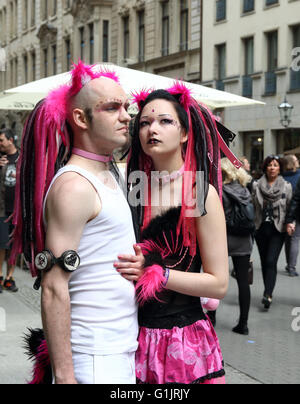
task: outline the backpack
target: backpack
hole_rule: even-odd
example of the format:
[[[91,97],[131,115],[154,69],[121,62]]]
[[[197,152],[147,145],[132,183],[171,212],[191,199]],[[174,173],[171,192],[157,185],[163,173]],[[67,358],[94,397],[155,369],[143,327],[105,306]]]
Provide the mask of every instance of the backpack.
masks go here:
[[[248,236],[254,233],[255,229],[254,218],[255,220],[255,212],[253,203],[250,200],[246,205],[241,203],[239,199],[235,195],[227,193],[224,189],[224,194],[226,194],[226,197],[230,200],[231,208],[230,212],[226,216],[227,233],[232,235],[243,236]]]

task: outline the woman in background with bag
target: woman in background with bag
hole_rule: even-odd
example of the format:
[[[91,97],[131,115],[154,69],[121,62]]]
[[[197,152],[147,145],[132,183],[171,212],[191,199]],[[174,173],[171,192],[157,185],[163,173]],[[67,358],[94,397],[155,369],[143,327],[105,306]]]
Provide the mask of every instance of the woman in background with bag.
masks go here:
[[[277,274],[277,264],[286,236],[286,223],[285,218],[292,196],[292,185],[284,180],[281,174],[283,170],[283,165],[279,156],[271,155],[265,159],[263,166],[263,175],[254,186],[253,191],[253,197],[256,215],[255,218],[256,232],[255,237],[259,251],[261,263],[264,285],[264,293],[262,303],[265,309],[269,309],[272,303],[273,293],[276,284]]]
[[[223,179],[223,204],[226,220],[227,228],[228,250],[228,255],[232,257],[234,269],[233,271],[238,284],[239,295],[240,317],[237,326],[233,328],[233,332],[244,335],[249,335],[248,323],[248,319],[250,307],[251,295],[249,283],[252,283],[251,276],[251,265],[250,258],[253,247],[254,217],[254,208],[252,204],[252,198],[247,186],[251,180],[251,176],[242,168],[236,169],[233,165],[227,158],[222,158],[221,164]]]

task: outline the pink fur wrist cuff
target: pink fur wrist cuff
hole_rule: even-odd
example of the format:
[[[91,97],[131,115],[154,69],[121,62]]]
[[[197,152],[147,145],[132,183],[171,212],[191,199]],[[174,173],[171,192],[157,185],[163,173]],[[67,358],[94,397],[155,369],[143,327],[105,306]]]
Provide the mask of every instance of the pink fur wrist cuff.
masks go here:
[[[166,280],[164,273],[165,272],[162,266],[155,264],[145,268],[145,271],[143,275],[139,280],[136,285],[137,298],[138,302],[142,305],[147,301],[151,299],[156,299],[160,301],[156,295],[164,289],[164,284]]]

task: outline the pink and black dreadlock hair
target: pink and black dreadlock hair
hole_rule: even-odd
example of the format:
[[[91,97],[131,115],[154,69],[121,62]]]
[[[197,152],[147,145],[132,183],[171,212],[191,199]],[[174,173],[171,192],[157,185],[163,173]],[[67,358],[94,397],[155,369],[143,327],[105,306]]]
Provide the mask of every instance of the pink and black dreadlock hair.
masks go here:
[[[38,275],[34,262],[35,255],[44,249],[45,239],[45,233],[43,221],[43,201],[48,188],[57,170],[63,166],[71,156],[72,150],[73,135],[71,127],[68,121],[70,102],[89,81],[102,77],[108,78],[120,83],[116,73],[105,70],[101,71],[94,71],[94,66],[86,65],[80,60],[77,65],[73,65],[70,83],[51,91],[47,97],[38,103],[26,121],[23,132],[20,156],[17,165],[17,177],[13,223],[15,227],[13,238],[13,245],[10,259],[10,263],[15,263],[18,254],[23,253],[26,261],[30,267],[33,278]]]
[[[154,169],[152,159],[143,152],[139,138],[139,128],[141,113],[144,107],[153,100],[160,99],[170,101],[174,106],[177,112],[181,125],[188,135],[188,139],[186,147],[184,151],[184,171],[192,173],[193,178],[191,184],[195,184],[196,172],[202,172],[204,175],[204,195],[207,196],[209,184],[214,186],[222,200],[222,181],[220,163],[220,149],[229,157],[236,167],[240,167],[242,165],[231,152],[220,134],[219,130],[230,132],[216,121],[212,113],[203,105],[198,103],[191,95],[191,91],[181,82],[176,82],[173,87],[166,90],[144,91],[138,94],[134,94],[134,100],[138,105],[140,111],[136,117],[133,129],[133,133],[131,149],[128,159],[127,178],[129,178],[131,172],[138,171],[144,171],[148,178],[148,190],[144,190],[148,197],[148,202],[145,207],[141,206],[137,206],[134,216],[138,223],[138,227],[143,230],[148,226],[151,216],[151,203],[150,199],[151,193],[151,173]],[[187,201],[188,196],[183,193],[183,197],[180,217],[177,228],[177,237],[182,234],[184,247],[188,247],[191,256],[195,256],[197,248],[195,222],[193,217],[189,217]],[[131,183],[127,182],[128,192],[130,192]]]

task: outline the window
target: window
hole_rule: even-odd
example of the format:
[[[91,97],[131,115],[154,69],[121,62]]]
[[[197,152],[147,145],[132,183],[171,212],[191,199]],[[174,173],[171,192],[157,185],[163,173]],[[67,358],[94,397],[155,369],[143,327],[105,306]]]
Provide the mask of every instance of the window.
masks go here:
[[[14,82],[13,69],[14,63],[13,65],[13,60],[11,60],[10,63],[10,87],[13,87],[14,86]]]
[[[27,83],[28,81],[28,59],[27,55],[24,55],[23,58],[24,74],[24,82]]]
[[[32,70],[31,68],[32,72],[32,81],[36,80],[36,55],[34,50],[31,54],[31,64]]]
[[[57,0],[52,0],[51,9],[51,16],[56,16],[57,12]]]
[[[46,48],[44,49],[43,50],[43,54],[44,70],[44,77],[47,77],[48,75],[48,49]]]
[[[80,56],[81,60],[84,60],[85,48],[85,44],[84,31],[84,27],[80,27],[82,28],[79,28],[80,46]]]
[[[266,0],[266,6],[273,5],[273,4],[277,4],[278,2],[278,0]]]
[[[47,20],[48,16],[48,0],[43,0],[43,5],[42,3],[43,9],[42,7],[42,12],[41,17],[42,15],[42,20]]]
[[[267,33],[268,49],[268,71],[274,71],[277,69],[278,65],[278,35],[277,31],[275,31],[268,34]]]
[[[139,57],[139,62],[143,62],[145,59],[145,11],[143,10],[138,13],[138,18],[139,34],[138,39],[139,37],[139,51],[138,49]]]
[[[243,88],[242,95],[245,97],[247,97],[251,98],[252,96],[252,81],[253,81],[251,76],[254,72],[254,39],[255,38],[252,37],[244,39],[244,43],[245,65],[245,74],[243,77]]]
[[[180,3],[180,50],[187,50],[188,48],[188,31],[189,17],[188,0],[181,0]]]
[[[103,23],[103,48],[102,53],[103,51],[102,60],[104,62],[108,62],[109,60],[109,22],[108,20],[104,20]]]
[[[65,41],[65,47],[66,63],[66,70],[69,71],[71,67],[71,45],[70,40],[68,37]]]
[[[169,54],[169,1],[166,1],[162,3],[162,56],[165,56]]]
[[[221,44],[223,45],[219,45],[216,47],[217,53],[217,81],[216,86],[218,90],[223,90],[224,92],[224,81],[223,81],[226,77],[226,44]]]
[[[14,9],[14,35],[16,36],[18,33],[18,0],[15,0]]]
[[[243,12],[245,13],[253,11],[255,8],[255,0],[243,0]]]
[[[57,74],[57,49],[56,45],[52,45],[52,73],[53,75]]]
[[[24,0],[23,5],[23,30],[27,30],[28,26],[28,0]]]
[[[36,15],[35,11],[36,5],[36,0],[32,0],[31,5],[31,27],[35,26],[36,20]]]
[[[90,59],[90,63],[91,65],[94,61],[94,24],[92,23],[90,24],[89,25],[89,37],[90,53],[89,57]]]
[[[15,71],[14,69],[15,77],[15,84],[17,87],[18,83],[18,75],[19,77],[18,72],[18,59],[16,56],[15,61]]]
[[[127,16],[123,18],[123,35],[124,39],[123,46],[123,55],[125,60],[129,58],[129,20],[129,16]]]
[[[267,34],[267,50],[268,60],[267,62],[268,70],[265,76],[265,91],[266,95],[276,93],[277,87],[277,79],[275,71],[278,66],[278,35],[277,31],[275,31]]]
[[[10,37],[13,37],[14,33],[14,26],[13,11],[14,7],[13,9],[14,5],[13,7],[13,2],[11,2],[10,5],[10,20],[11,18],[10,27]]]
[[[66,10],[70,8],[71,6],[71,0],[64,0],[64,9]]]
[[[226,19],[226,0],[217,0],[216,3],[216,22],[221,21]]]

